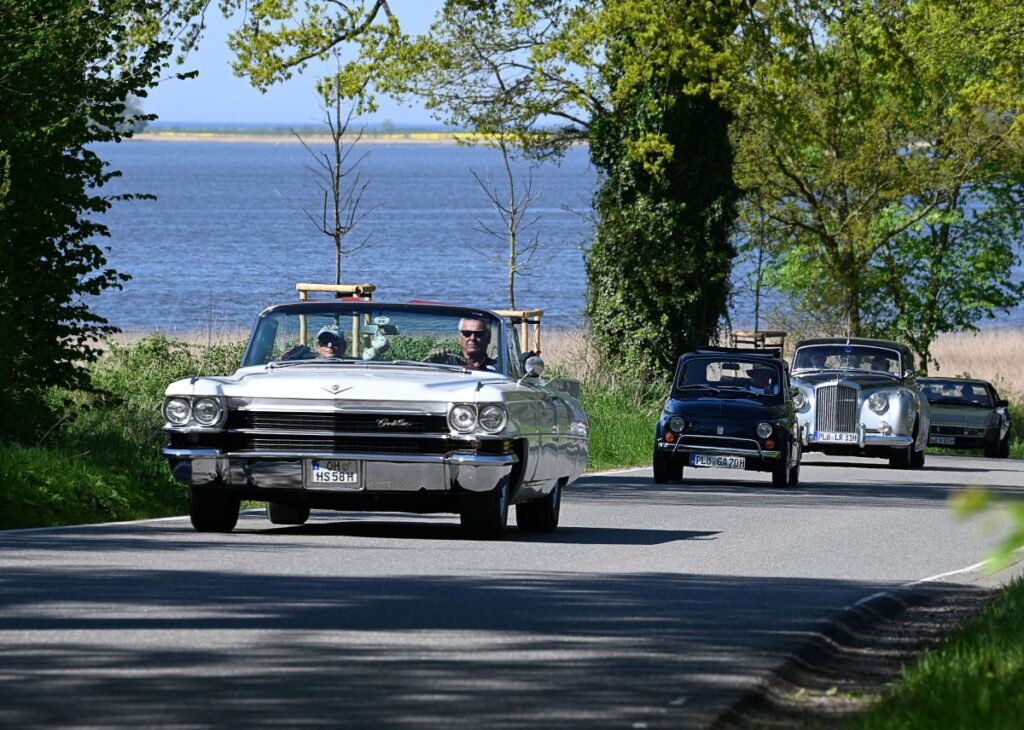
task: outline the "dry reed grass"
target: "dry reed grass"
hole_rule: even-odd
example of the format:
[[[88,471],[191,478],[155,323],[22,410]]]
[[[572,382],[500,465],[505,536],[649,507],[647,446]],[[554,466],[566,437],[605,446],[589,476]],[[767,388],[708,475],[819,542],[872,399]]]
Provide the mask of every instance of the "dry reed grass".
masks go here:
[[[1018,401],[1024,399],[1024,329],[989,329],[974,333],[949,333],[940,336],[933,345],[932,352],[939,365],[929,371],[929,375],[953,377],[960,374],[991,381],[1003,397]]]

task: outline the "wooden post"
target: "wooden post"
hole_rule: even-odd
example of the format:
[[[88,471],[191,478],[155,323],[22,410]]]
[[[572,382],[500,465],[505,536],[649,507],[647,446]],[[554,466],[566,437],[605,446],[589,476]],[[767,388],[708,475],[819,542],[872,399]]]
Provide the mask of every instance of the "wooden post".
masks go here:
[[[332,284],[298,283],[294,286],[298,292],[300,301],[308,301],[310,292],[331,292],[337,300],[348,297],[357,298],[371,302],[373,293],[376,289],[375,285],[367,283],[359,284]],[[359,328],[358,319],[353,321],[352,338],[353,357],[358,356],[358,342]],[[308,333],[306,315],[300,315],[300,342],[306,345]]]
[[[543,315],[543,310],[494,310],[498,315],[510,320],[513,326],[519,325],[520,344],[524,349],[528,349],[539,353],[541,349],[541,319]],[[530,342],[531,326],[532,326],[533,343]]]

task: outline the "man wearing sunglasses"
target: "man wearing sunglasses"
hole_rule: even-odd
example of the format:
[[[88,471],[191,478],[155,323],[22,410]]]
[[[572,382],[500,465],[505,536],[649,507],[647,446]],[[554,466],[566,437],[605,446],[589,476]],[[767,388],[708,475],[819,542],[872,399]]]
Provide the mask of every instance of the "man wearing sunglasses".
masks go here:
[[[457,365],[474,370],[495,370],[497,361],[487,355],[487,351],[491,335],[488,323],[484,319],[464,318],[459,321],[459,340],[461,351],[461,356],[439,350],[432,351],[426,360],[430,363]]]

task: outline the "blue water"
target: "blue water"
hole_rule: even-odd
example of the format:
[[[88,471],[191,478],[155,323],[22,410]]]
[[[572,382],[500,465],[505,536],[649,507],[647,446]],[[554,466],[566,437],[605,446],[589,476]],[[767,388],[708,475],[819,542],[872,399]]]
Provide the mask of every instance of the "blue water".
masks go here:
[[[133,141],[98,146],[98,153],[124,174],[104,192],[146,192],[158,196],[155,201],[118,202],[104,218],[110,230],[108,262],[133,278],[121,291],[106,292],[92,303],[96,311],[123,329],[179,331],[248,327],[257,313],[268,304],[296,300],[295,282],[334,282],[334,241],[318,231],[302,209],[319,216],[323,199],[309,166],[316,162],[300,144]],[[500,155],[491,149],[419,144],[395,145],[367,144],[357,148],[355,155],[366,153],[358,171],[368,184],[360,210],[367,214],[351,235],[353,245],[367,241],[366,248],[342,258],[342,282],[376,284],[375,299],[386,301],[421,299],[496,308],[508,307],[506,245],[478,231],[480,222],[501,229],[501,220],[471,174],[471,170],[502,185]],[[544,324],[569,327],[579,323],[584,301],[585,274],[581,249],[592,236],[587,216],[595,178],[584,149],[573,149],[560,165],[545,164],[533,171],[533,193],[540,195],[530,210],[541,245],[525,275],[516,278],[516,306],[545,309]],[[516,176],[529,175],[529,166],[520,164]]]
[[[122,291],[109,291],[92,301],[93,309],[127,331],[198,331],[247,328],[263,306],[296,299],[295,282],[333,282],[333,241],[317,231],[302,209],[318,216],[323,198],[310,167],[316,162],[300,144],[139,141],[98,146],[99,154],[124,174],[103,192],[153,193],[158,200],[118,202],[104,218],[110,229],[108,264],[133,277]],[[343,283],[375,283],[379,301],[422,299],[495,308],[508,307],[506,246],[478,230],[481,223],[500,229],[503,224],[470,172],[503,184],[501,157],[495,150],[440,144],[363,144],[354,155],[366,154],[358,169],[367,186],[361,210],[367,214],[350,237],[354,245],[367,240],[366,248],[343,257]],[[533,192],[539,196],[529,213],[538,222],[521,236],[537,235],[541,243],[530,271],[517,278],[516,304],[520,308],[543,309],[545,326],[572,327],[581,324],[585,293],[583,251],[591,241],[590,203],[596,178],[584,148],[571,149],[560,165],[546,164],[533,169]],[[752,296],[741,287],[742,266],[736,274],[732,321],[737,329],[752,326]],[[982,326],[1004,326],[1024,324],[1024,310],[1018,309]],[[531,168],[519,163],[516,174],[520,182]],[[777,296],[762,311],[779,305]]]

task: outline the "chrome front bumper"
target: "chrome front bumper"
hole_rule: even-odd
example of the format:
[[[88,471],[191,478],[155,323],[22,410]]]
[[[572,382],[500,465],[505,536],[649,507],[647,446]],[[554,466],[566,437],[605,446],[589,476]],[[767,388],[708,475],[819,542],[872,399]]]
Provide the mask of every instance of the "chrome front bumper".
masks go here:
[[[711,455],[734,456],[772,460],[777,460],[782,458],[781,452],[777,450],[768,450],[757,448],[742,448],[724,447],[705,445],[681,444],[677,442],[671,443],[658,439],[656,446],[658,450],[673,454],[677,453]]]
[[[800,427],[802,434],[802,440],[805,447],[822,447],[860,449],[867,447],[877,447],[904,448],[914,443],[913,436],[893,434],[886,435],[876,432],[869,432],[862,426],[857,429],[857,442],[819,441],[813,440],[813,430],[809,422],[801,422]]]
[[[224,453],[209,449],[164,448],[162,454],[169,461],[174,478],[183,484],[195,486],[217,482],[233,487],[250,487],[272,489],[305,489],[303,476],[304,460],[311,458],[353,460],[361,463],[361,491],[386,493],[427,491],[436,492],[463,490],[474,492],[489,492],[506,480],[517,461],[515,454],[487,455],[453,453],[445,455],[409,455],[346,453],[315,454],[282,452],[238,453]]]

